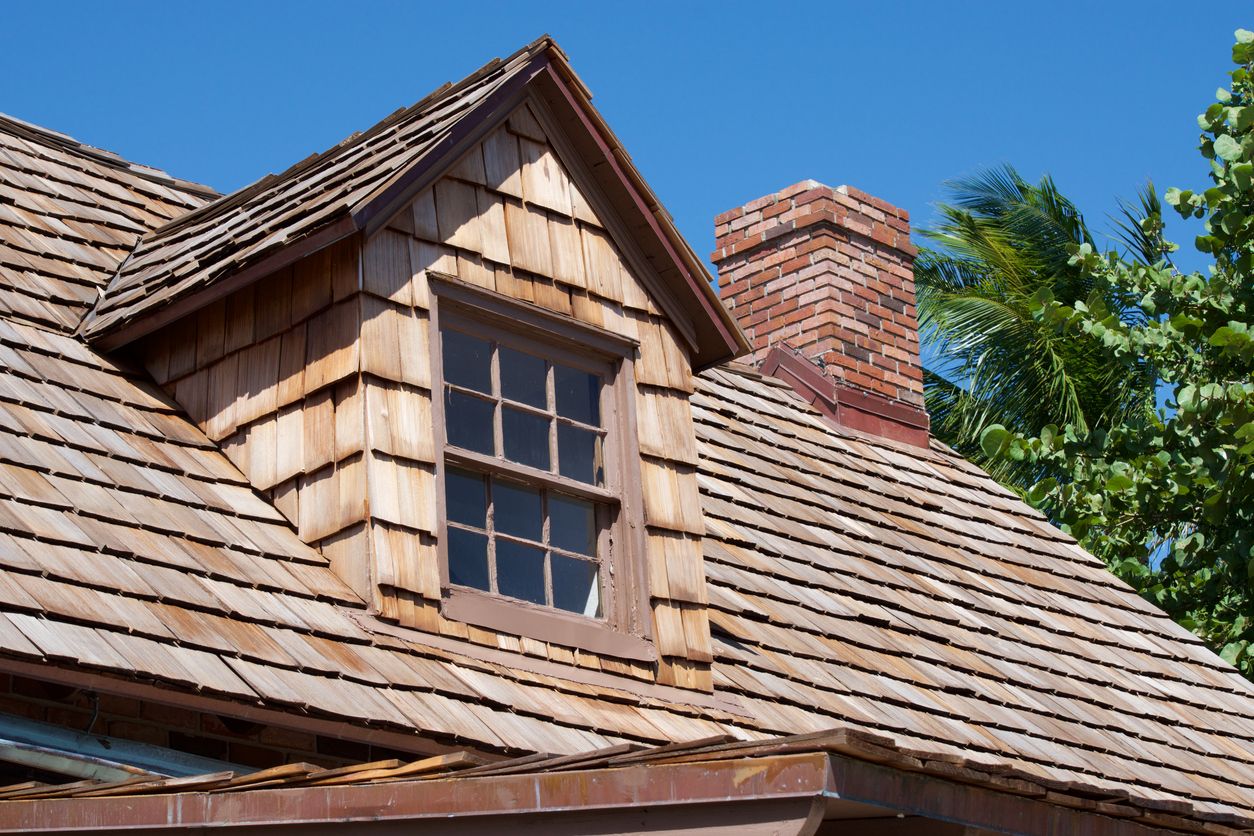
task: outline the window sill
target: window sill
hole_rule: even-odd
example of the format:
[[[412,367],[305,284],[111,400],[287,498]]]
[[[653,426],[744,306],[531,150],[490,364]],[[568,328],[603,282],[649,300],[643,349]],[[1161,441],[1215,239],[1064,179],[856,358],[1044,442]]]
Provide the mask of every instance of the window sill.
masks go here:
[[[442,604],[443,615],[449,619],[511,634],[633,661],[652,662],[657,659],[656,647],[645,638],[616,631],[605,624],[579,615],[539,607],[518,601],[501,599],[475,590],[452,588]]]

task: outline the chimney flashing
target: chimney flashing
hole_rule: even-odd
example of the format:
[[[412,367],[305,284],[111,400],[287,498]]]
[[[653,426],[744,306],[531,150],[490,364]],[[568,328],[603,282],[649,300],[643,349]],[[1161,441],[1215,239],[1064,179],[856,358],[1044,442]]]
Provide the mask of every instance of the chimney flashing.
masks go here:
[[[770,349],[760,367],[761,373],[787,383],[799,395],[835,424],[924,448],[929,446],[929,418],[925,410],[912,407],[836,382],[814,363],[789,348],[776,345]]]

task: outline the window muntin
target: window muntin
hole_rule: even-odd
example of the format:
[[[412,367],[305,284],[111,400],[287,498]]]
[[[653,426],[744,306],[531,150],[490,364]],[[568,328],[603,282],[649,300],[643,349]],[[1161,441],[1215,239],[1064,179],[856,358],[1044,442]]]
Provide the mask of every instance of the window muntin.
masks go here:
[[[450,326],[441,329],[446,440],[445,494],[449,583],[597,619],[604,618],[604,572],[614,503],[605,496],[607,430],[602,402],[607,393],[606,375],[581,366],[576,359],[546,356],[528,340],[526,350],[497,336],[485,337]],[[590,486],[593,497],[579,495],[579,485]],[[538,483],[531,469],[551,475]],[[489,456],[494,467],[483,467]]]
[[[600,375],[456,330],[442,330],[447,441],[450,445],[563,476],[598,487],[605,486],[605,428],[602,422],[601,403],[604,381]]]
[[[600,576],[598,507],[595,503],[546,488],[538,488],[490,474],[450,467],[445,470],[449,542],[449,582],[595,618],[603,616]]]

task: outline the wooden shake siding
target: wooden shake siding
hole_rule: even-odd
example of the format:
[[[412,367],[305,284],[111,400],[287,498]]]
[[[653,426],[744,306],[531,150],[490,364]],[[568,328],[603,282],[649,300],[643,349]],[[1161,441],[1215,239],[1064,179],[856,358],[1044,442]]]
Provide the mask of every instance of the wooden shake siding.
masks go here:
[[[224,451],[257,489],[268,493],[305,542],[322,547],[338,573],[360,594],[367,592],[366,551],[349,562],[330,545],[343,541],[354,529],[363,530],[366,513],[364,474],[364,408],[360,386],[358,262],[358,245],[352,240],[329,247],[147,338],[139,350],[149,372]]]
[[[360,247],[360,279],[353,242],[324,251],[197,316],[194,353],[183,322],[148,341],[144,350],[150,369],[261,490],[268,490],[307,543],[318,545],[345,579],[387,618],[414,627],[548,659],[690,688],[711,689],[711,650],[702,550],[704,527],[696,477],[696,442],[689,400],[693,385],[688,349],[644,287],[585,193],[573,182],[535,113],[525,104]],[[657,665],[619,659],[450,621],[440,614],[435,461],[439,442],[432,426],[428,269],[543,307],[639,341],[633,364],[648,577],[653,618],[652,637],[660,657]],[[262,314],[263,304],[283,307],[282,291],[290,293],[290,308]],[[252,324],[247,323],[249,305],[257,305]]]

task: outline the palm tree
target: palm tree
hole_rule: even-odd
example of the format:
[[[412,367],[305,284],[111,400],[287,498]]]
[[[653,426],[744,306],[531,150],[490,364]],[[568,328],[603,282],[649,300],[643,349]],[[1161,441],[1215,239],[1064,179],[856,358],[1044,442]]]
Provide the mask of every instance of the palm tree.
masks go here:
[[[929,244],[914,262],[920,327],[935,359],[925,374],[925,395],[935,435],[987,469],[1002,484],[1024,491],[1044,475],[1012,461],[986,459],[979,446],[982,429],[994,423],[1035,436],[1047,424],[1095,428],[1154,405],[1154,372],[1146,367],[1134,376],[1033,316],[1034,296],[1046,287],[1060,301],[1088,300],[1095,292],[1116,315],[1130,319],[1142,316],[1139,307],[1101,287],[1067,262],[1078,244],[1097,246],[1081,214],[1047,176],[1033,186],[1010,167],[1004,165],[947,184],[952,201],[939,205],[940,221],[920,234]],[[1139,218],[1161,218],[1151,185],[1140,195],[1140,207],[1123,206],[1124,221],[1117,224],[1117,236],[1125,246],[1124,257],[1151,263],[1165,256],[1154,223],[1143,226]]]

